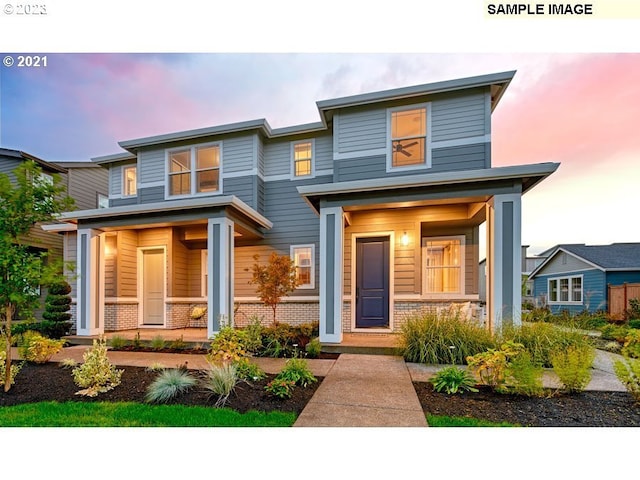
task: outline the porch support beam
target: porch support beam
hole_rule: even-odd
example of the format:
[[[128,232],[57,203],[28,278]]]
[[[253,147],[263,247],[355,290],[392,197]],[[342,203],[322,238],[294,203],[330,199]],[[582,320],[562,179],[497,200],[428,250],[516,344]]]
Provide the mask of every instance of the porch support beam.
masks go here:
[[[343,262],[344,238],[344,213],[342,207],[320,208],[320,285],[319,289],[320,297],[320,316],[319,323],[320,343],[340,343],[342,338],[343,278],[344,267]]]
[[[227,218],[208,218],[208,238],[207,242],[208,254],[207,261],[208,281],[207,290],[208,294],[207,299],[207,333],[209,338],[220,332],[221,322],[233,326],[234,270],[234,222]]]
[[[102,236],[97,229],[78,229],[77,242],[77,261],[78,265],[76,330],[78,335],[83,336],[99,335],[104,333],[104,249],[105,243],[103,234]]]
[[[487,301],[489,325],[492,331],[499,331],[503,325],[521,325],[521,303],[522,299],[521,288],[521,194],[511,194],[509,195],[496,195],[487,203],[487,266],[488,270]]]

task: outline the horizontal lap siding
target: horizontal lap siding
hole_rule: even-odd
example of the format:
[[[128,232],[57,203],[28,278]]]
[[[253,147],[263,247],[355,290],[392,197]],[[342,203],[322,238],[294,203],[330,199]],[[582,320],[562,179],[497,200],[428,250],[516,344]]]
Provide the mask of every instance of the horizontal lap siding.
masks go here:
[[[432,122],[431,131],[433,141],[440,141],[451,140],[484,135],[486,126],[485,105],[485,97],[484,93],[477,93],[477,94],[439,100],[432,102],[432,107],[431,118]]]
[[[155,149],[153,150],[144,150],[139,153],[138,158],[139,163],[138,178],[138,183],[146,183],[165,182],[165,166],[166,162],[165,151],[164,149]]]
[[[140,188],[137,193],[138,193],[139,203],[143,204],[146,203],[153,203],[160,202],[164,201],[165,197],[165,191],[164,186],[156,186],[158,187]]]
[[[569,311],[571,313],[578,313],[587,308],[590,312],[607,309],[606,298],[607,293],[604,272],[597,270],[584,271],[568,272],[559,274],[547,275],[536,275],[534,278],[534,294],[535,298],[540,299],[543,295],[546,299],[550,309],[553,313],[558,313],[563,310]],[[583,302],[578,304],[549,304],[548,299],[548,279],[581,275],[583,278]]]
[[[465,146],[432,149],[432,167],[424,172],[437,172],[450,171],[481,169],[485,167],[485,147],[489,144],[482,143]]]
[[[346,153],[381,148],[386,148],[387,135],[386,130],[386,109],[376,109],[353,112],[340,113],[339,116],[337,137],[337,147],[339,153]]]
[[[223,180],[223,187],[224,195],[234,195],[253,208],[256,209],[257,205],[256,204],[255,192],[257,187],[255,183],[256,181],[256,176],[247,176],[241,177],[227,178]]]
[[[558,252],[543,268],[539,273],[541,274],[548,275],[557,273],[574,272],[581,270],[589,270],[594,267],[570,254],[563,252]]]
[[[330,135],[326,135],[315,138],[315,167],[316,171],[329,170],[333,168],[333,137]]]
[[[123,297],[137,297],[137,257],[138,235],[135,231],[126,230],[118,232],[117,245],[117,264],[116,271],[118,272],[116,296]]]
[[[100,167],[89,167],[85,168],[69,168],[68,173],[68,187],[67,192],[69,196],[73,198],[75,202],[74,209],[79,210],[93,209],[97,207],[97,193],[108,195],[108,169]]]
[[[119,164],[114,164],[109,167],[109,196],[117,196],[122,195],[122,166]]]
[[[275,143],[266,143],[264,151],[264,163],[265,161],[264,172],[264,176],[283,175],[290,175],[290,142],[277,142]]]
[[[187,270],[188,294],[189,297],[200,297],[202,293],[201,285],[202,281],[202,273],[201,269],[202,261],[202,250],[198,249],[189,249],[187,252]]]
[[[254,168],[257,152],[254,151],[254,136],[243,136],[243,137],[224,139],[222,149],[223,154],[222,163],[224,173],[230,173],[248,171]]]
[[[336,182],[345,182],[357,180],[377,178],[383,178],[386,174],[386,156],[373,156],[367,157],[339,160],[334,163],[334,177]]]

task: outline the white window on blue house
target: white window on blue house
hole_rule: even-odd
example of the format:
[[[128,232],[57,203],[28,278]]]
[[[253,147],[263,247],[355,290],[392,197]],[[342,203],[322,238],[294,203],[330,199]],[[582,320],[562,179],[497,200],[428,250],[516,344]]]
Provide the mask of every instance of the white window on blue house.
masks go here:
[[[292,245],[290,248],[290,255],[294,263],[296,271],[296,276],[299,282],[298,289],[313,289],[315,286],[315,267],[314,262],[315,256],[314,251],[316,245],[311,244],[307,245]]]
[[[313,156],[313,152],[314,148],[313,141],[304,141],[292,143],[291,151],[292,159],[292,178],[303,177],[312,177],[314,173]]]
[[[563,277],[548,280],[548,299],[549,303],[582,303],[583,293],[583,283],[582,276],[572,276],[570,277]]]
[[[427,168],[431,166],[430,137],[430,103],[418,106],[389,109],[387,113],[388,139],[387,171],[398,169],[404,169]]]
[[[168,151],[168,191],[170,197],[215,193],[220,191],[220,146],[216,144]]]

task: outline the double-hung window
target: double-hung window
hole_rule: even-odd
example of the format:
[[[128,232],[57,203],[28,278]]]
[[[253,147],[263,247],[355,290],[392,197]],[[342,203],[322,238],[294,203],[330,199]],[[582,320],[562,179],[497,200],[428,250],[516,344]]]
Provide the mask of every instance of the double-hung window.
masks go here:
[[[573,276],[550,279],[548,281],[548,299],[549,303],[582,303],[583,291],[583,285],[582,276]]]
[[[429,116],[430,110],[430,103],[418,106],[389,109],[387,114],[388,122],[388,149],[387,170],[404,169],[427,168],[431,166],[430,140],[429,130],[430,126]]]
[[[291,151],[292,159],[292,178],[313,176],[314,172],[313,157],[313,152],[314,148],[313,141],[304,141],[300,142],[296,142],[292,143]]]
[[[456,236],[454,237],[431,237],[422,239],[423,283],[423,294],[428,295],[453,295],[464,295],[464,236]]]
[[[181,196],[220,192],[220,146],[216,144],[168,151],[168,182],[169,196]]]
[[[137,195],[137,166],[127,166],[123,168],[122,193],[123,196],[133,196]]]
[[[290,255],[294,263],[296,271],[296,277],[298,280],[299,284],[297,288],[302,289],[313,289],[315,286],[315,271],[314,264],[315,256],[314,251],[315,249],[313,244],[307,245],[292,245],[290,248]]]

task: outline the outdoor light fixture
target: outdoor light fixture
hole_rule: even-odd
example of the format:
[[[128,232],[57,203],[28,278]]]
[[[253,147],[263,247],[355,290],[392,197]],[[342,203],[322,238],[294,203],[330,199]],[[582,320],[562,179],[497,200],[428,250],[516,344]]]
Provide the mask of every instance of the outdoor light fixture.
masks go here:
[[[409,238],[407,232],[405,231],[402,236],[401,239],[401,244],[404,246],[408,246],[409,242]]]

